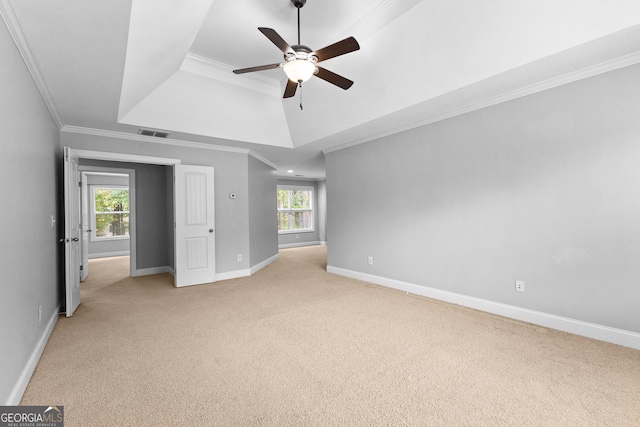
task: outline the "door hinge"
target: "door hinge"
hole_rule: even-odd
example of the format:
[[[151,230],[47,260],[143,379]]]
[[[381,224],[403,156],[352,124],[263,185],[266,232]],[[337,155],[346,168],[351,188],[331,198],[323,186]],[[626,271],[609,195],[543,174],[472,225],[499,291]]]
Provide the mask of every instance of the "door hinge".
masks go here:
[[[83,271],[83,265],[80,265],[80,271]]]
[[[82,186],[82,182],[80,181],[78,183],[80,188]]]

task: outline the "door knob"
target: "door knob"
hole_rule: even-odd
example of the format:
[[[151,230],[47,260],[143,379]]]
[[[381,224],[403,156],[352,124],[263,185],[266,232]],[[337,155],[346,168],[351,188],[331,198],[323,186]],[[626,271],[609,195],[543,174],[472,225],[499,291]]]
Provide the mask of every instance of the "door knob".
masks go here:
[[[213,229],[209,229],[209,232],[212,233],[213,233],[214,230]]]
[[[75,242],[79,241],[79,238],[75,237],[76,238],[72,238],[72,241]]]

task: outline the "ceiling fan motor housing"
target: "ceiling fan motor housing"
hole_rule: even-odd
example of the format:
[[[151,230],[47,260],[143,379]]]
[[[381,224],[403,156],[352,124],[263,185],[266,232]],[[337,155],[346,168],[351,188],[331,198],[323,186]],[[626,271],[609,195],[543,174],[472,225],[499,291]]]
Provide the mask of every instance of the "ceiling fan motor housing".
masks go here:
[[[306,4],[306,0],[291,0],[291,1],[296,8],[301,8]]]
[[[312,55],[312,50],[308,46],[302,45],[292,45],[291,47],[295,53],[289,52],[284,55],[285,61],[292,61],[297,59],[300,60],[309,60],[315,63],[319,59],[314,55]]]

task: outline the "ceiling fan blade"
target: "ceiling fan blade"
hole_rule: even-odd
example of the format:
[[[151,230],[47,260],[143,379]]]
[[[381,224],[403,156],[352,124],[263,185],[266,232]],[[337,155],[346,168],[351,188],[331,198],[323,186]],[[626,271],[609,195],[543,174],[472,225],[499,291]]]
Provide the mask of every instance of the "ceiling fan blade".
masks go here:
[[[320,78],[341,88],[345,90],[349,89],[353,84],[354,82],[348,79],[321,67],[317,67],[318,72],[315,75]]]
[[[272,69],[278,68],[282,65],[279,63],[275,63],[277,64],[273,64],[258,66],[246,68],[241,69],[233,70],[233,73],[238,74],[248,73],[251,72],[267,70]]]
[[[338,56],[352,52],[361,49],[358,43],[354,37],[350,37],[318,50],[311,54],[314,55],[318,58],[318,62],[333,58]]]
[[[295,54],[295,52],[287,42],[274,30],[270,28],[260,27],[258,29],[284,53],[284,54],[291,53]]]
[[[294,82],[290,81],[292,80],[287,79],[287,85],[284,93],[283,98],[289,98],[294,96],[296,92],[297,86],[298,88],[298,83]]]

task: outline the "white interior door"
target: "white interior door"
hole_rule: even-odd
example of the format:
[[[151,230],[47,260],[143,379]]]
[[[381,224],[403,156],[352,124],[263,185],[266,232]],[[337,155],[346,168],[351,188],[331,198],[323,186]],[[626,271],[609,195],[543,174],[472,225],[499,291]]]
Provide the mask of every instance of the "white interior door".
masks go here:
[[[80,190],[78,172],[78,158],[69,147],[64,147],[64,197],[65,201],[64,205],[65,209],[65,264],[66,316],[71,317],[73,313],[80,303],[80,194]]]
[[[81,173],[81,218],[82,230],[81,251],[82,257],[80,279],[83,282],[86,278],[89,271],[88,256],[89,234],[91,231],[90,227],[89,208],[89,193],[88,189],[87,176],[85,173]]]
[[[215,278],[215,228],[214,205],[214,171],[212,167],[181,165],[174,165],[175,255],[175,286],[179,287],[214,282]]]

